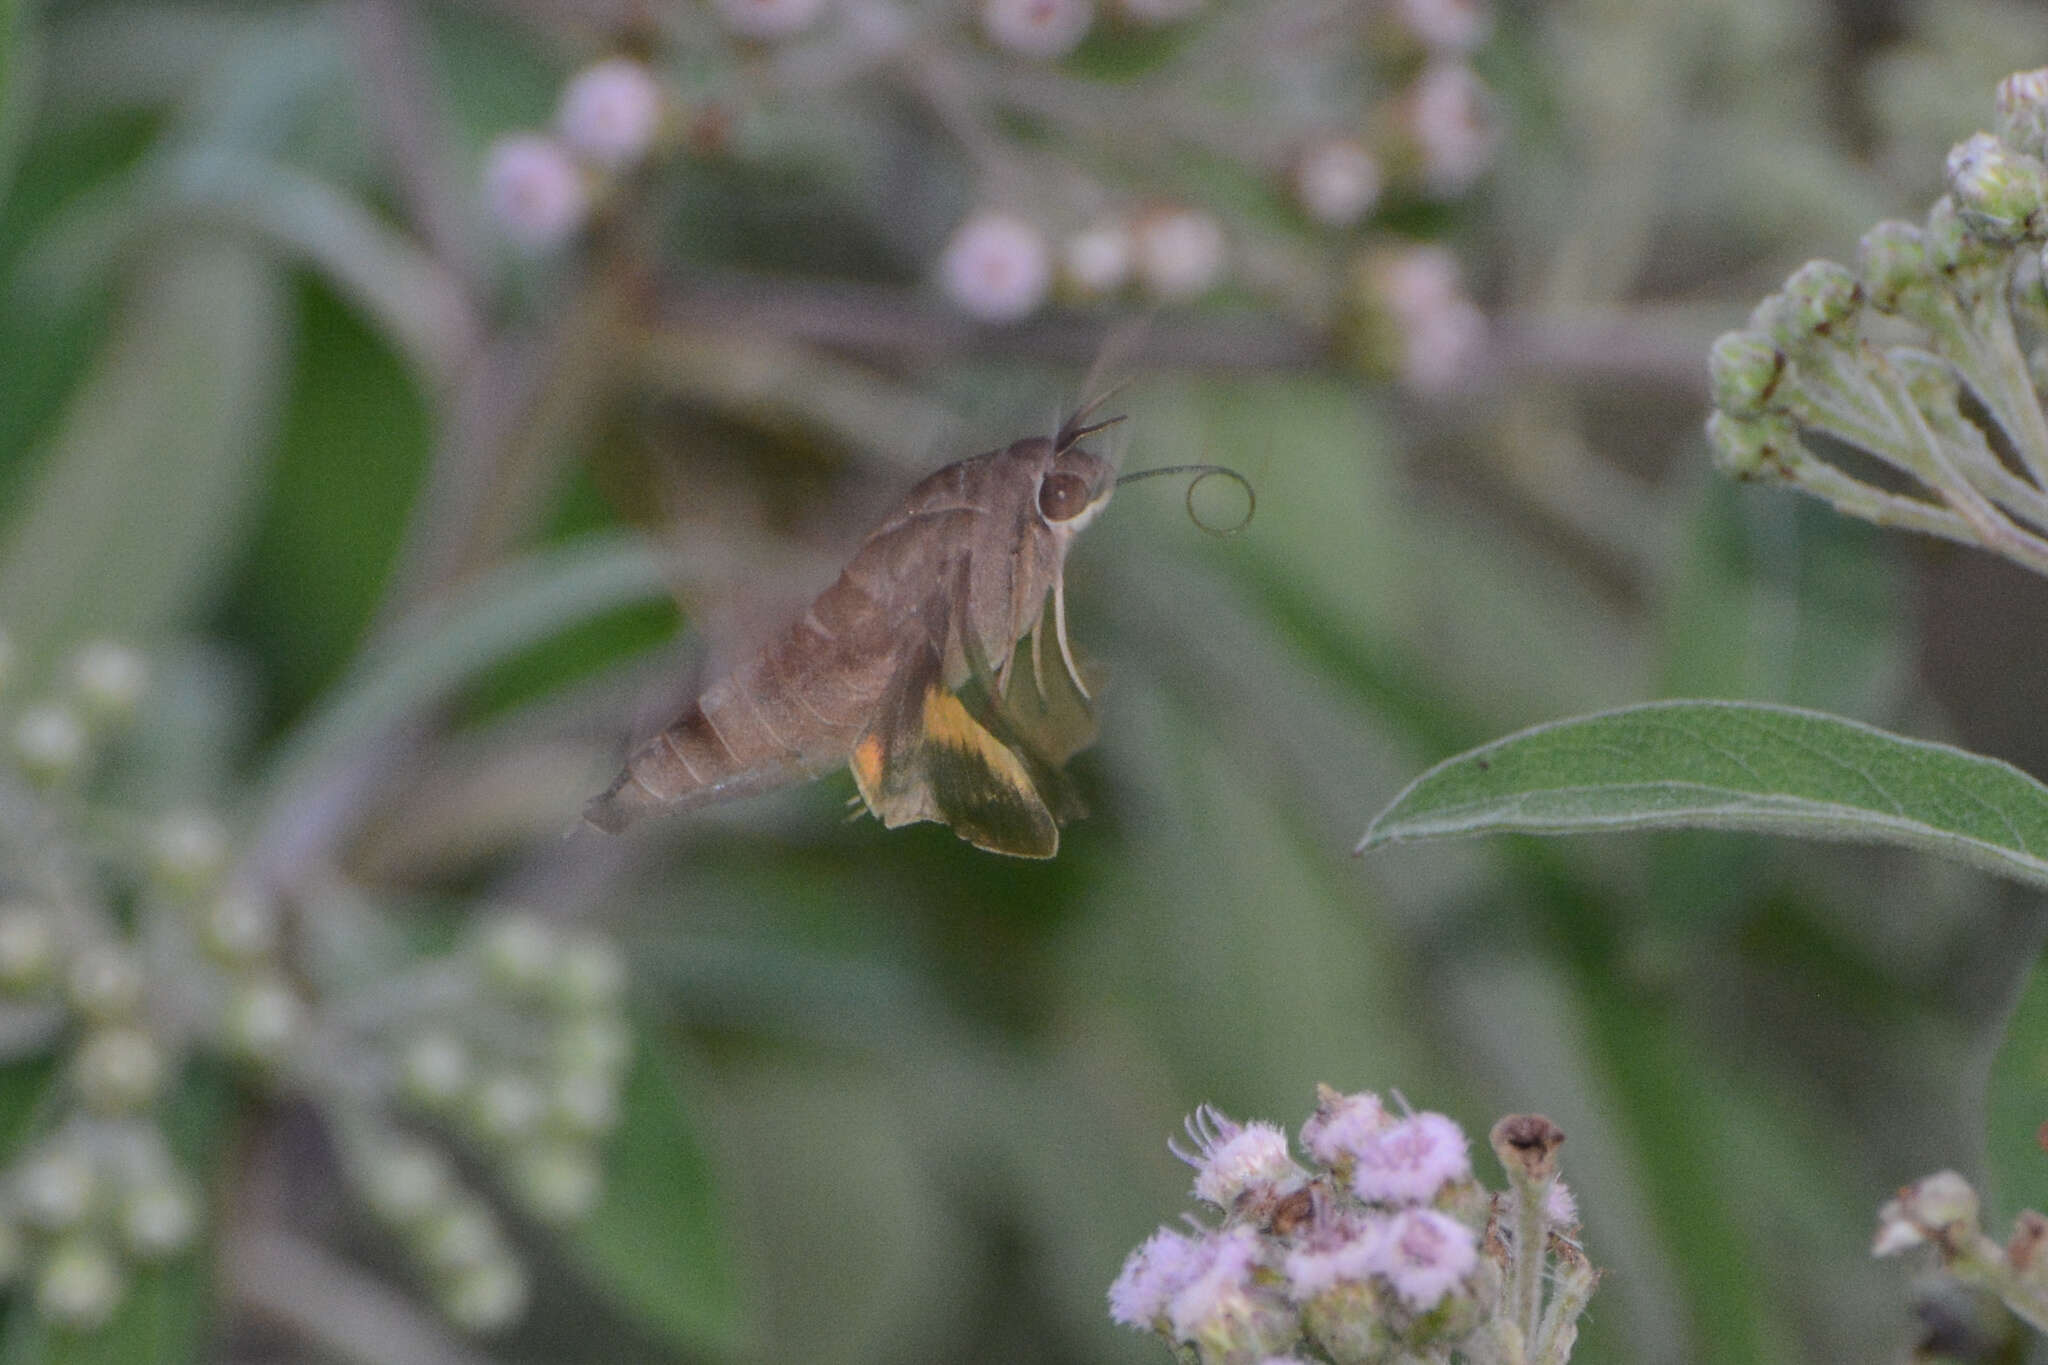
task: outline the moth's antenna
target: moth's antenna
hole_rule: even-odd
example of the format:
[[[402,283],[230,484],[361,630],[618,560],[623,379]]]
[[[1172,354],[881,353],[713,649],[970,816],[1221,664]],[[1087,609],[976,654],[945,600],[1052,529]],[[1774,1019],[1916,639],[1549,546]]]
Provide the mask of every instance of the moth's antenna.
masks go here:
[[[1250,480],[1238,471],[1226,466],[1210,464],[1187,464],[1146,469],[1121,476],[1116,481],[1117,486],[1141,479],[1163,475],[1194,474],[1186,489],[1185,502],[1189,518],[1196,527],[1208,534],[1225,537],[1239,533],[1249,525],[1256,511],[1256,491]],[[1236,481],[1243,489],[1247,498],[1247,509],[1239,522],[1226,526],[1212,525],[1204,520],[1196,510],[1194,499],[1196,490],[1207,478],[1220,475]]]

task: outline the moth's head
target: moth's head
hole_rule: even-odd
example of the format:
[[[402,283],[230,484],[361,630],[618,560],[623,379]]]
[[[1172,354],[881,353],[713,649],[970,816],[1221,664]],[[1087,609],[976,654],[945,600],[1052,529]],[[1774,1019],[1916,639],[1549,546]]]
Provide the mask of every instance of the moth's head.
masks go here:
[[[1039,458],[1035,504],[1040,521],[1063,541],[1078,533],[1099,513],[1115,489],[1114,471],[1108,462],[1075,443],[1056,448],[1052,442],[1035,441]]]

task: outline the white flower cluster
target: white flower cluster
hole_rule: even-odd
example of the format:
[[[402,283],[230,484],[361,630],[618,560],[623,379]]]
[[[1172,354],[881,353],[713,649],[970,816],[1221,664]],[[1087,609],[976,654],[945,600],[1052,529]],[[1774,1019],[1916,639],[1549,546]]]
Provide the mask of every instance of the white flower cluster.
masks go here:
[[[1296,1163],[1284,1132],[1268,1122],[1238,1123],[1206,1105],[1187,1121],[1191,1146],[1172,1150],[1195,1169],[1193,1195],[1224,1214],[1221,1226],[1162,1227],[1131,1255],[1109,1292],[1110,1313],[1117,1322],[1155,1332],[1203,1364],[1271,1359],[1302,1349],[1340,1365],[1401,1358],[1442,1358],[1481,1336],[1499,1311],[1517,1252],[1512,1208],[1484,1193],[1472,1176],[1467,1138],[1457,1123],[1438,1113],[1391,1114],[1372,1092],[1344,1095],[1325,1089],[1299,1137],[1312,1166]],[[1540,1258],[1575,1229],[1575,1210],[1552,1168],[1539,1189],[1542,1236],[1529,1253]],[[1487,1358],[1482,1345],[1468,1359]]]

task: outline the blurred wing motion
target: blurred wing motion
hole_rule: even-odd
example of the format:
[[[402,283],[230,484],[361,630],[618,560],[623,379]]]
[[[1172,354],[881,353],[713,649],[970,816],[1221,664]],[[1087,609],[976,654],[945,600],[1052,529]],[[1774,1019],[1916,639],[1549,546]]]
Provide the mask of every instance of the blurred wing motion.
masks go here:
[[[1110,466],[1079,447],[1078,416],[1056,438],[1027,440],[949,465],[920,482],[889,521],[869,536],[836,581],[780,639],[707,689],[676,722],[633,753],[613,785],[585,807],[588,822],[614,833],[651,811],[690,809],[820,775],[847,763],[866,807],[888,827],[934,819],[982,849],[1024,857],[1053,857],[1060,823],[1082,812],[1058,771],[1095,733],[1087,686],[1066,639],[1062,571],[1070,541],[1106,503],[1115,485]]]

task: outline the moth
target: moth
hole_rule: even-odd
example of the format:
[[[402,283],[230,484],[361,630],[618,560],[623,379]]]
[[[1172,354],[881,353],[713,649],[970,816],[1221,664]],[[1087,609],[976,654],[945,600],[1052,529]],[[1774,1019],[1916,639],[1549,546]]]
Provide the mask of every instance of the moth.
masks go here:
[[[861,802],[886,828],[937,820],[979,848],[1023,858],[1051,858],[1058,849],[1060,824],[1084,812],[1061,770],[1096,735],[1092,696],[1068,639],[1062,569],[1073,540],[1103,510],[1117,485],[1112,466],[1079,443],[1112,423],[1085,424],[1085,408],[1050,438],[1030,438],[946,465],[917,484],[890,518],[868,536],[834,583],[779,638],[707,688],[674,723],[633,752],[613,784],[584,808],[589,823],[615,833],[651,812],[687,810],[850,767]],[[1047,622],[1060,668],[1048,667]]]

